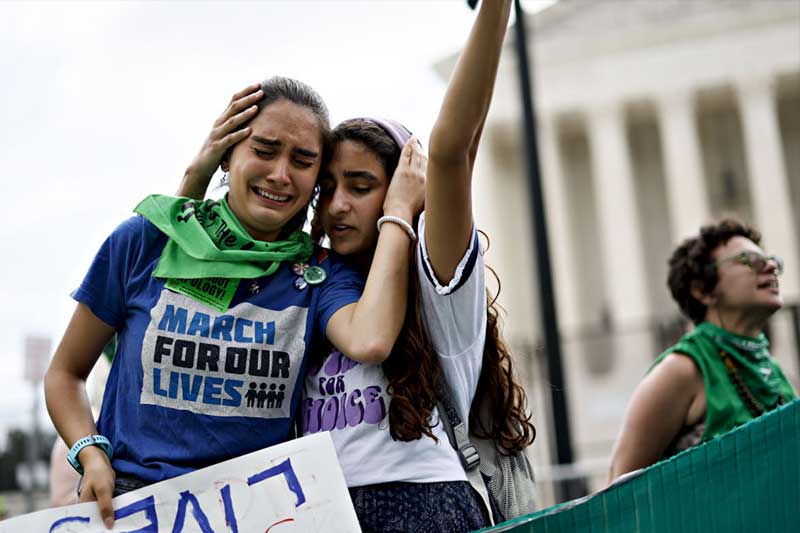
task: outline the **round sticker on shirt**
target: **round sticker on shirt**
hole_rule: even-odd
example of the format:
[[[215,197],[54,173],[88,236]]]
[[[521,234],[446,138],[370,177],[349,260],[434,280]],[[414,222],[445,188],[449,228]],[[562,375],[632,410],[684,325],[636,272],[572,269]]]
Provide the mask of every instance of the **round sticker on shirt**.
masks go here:
[[[311,285],[317,285],[322,283],[326,279],[327,275],[324,269],[318,266],[309,267],[304,273],[303,277],[306,282]]]

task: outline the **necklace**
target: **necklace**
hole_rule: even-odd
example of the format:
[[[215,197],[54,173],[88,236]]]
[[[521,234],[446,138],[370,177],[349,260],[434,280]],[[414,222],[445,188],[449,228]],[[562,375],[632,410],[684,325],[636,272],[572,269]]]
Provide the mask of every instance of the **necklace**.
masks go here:
[[[755,397],[739,374],[736,364],[731,356],[723,350],[720,350],[720,355],[724,362],[728,376],[736,391],[748,410],[755,419],[765,413],[767,410],[771,410],[785,403],[785,400],[782,394],[778,394],[778,397],[774,405],[766,409],[760,401]]]

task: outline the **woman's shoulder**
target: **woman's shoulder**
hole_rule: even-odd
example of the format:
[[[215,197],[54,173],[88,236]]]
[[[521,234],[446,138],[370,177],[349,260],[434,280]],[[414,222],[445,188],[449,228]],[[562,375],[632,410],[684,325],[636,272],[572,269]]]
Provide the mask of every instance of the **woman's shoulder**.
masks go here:
[[[143,216],[139,214],[134,214],[123,221],[118,225],[112,233],[112,236],[125,239],[146,238],[152,240],[164,234],[158,228]]]
[[[675,379],[685,382],[695,382],[698,378],[702,379],[702,374],[695,360],[691,355],[679,350],[677,350],[665,355],[659,363],[658,367],[662,373],[667,373]]]
[[[138,214],[130,217],[120,223],[109,236],[106,242],[107,248],[112,255],[118,257],[122,255],[131,259],[153,255],[160,255],[168,238],[154,225],[144,217]]]

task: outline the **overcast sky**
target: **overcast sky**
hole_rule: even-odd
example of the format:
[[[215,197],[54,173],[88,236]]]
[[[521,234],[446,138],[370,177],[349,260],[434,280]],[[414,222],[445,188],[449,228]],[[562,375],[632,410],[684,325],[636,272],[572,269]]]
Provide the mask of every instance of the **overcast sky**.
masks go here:
[[[0,167],[5,172],[0,245],[0,359],[4,371],[0,389],[0,444],[8,426],[29,425],[32,387],[22,379],[25,334],[46,335],[57,344],[75,305],[68,295],[78,285],[103,239],[147,193],[173,193],[183,172],[231,95],[242,87],[275,74],[299,78],[316,88],[326,100],[334,123],[353,116],[373,115],[399,119],[426,141],[446,87],[431,68],[434,63],[460,50],[475,16],[463,0],[273,1],[257,2],[37,2],[0,2],[0,119]],[[529,12],[545,7],[550,1],[523,2]],[[40,424],[51,427],[43,410]]]

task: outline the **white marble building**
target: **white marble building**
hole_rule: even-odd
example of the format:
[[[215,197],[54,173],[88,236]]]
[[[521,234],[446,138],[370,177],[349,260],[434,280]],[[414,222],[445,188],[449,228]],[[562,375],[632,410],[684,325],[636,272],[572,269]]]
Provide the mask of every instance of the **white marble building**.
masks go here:
[[[731,213],[760,228],[766,250],[784,257],[788,268],[780,283],[787,303],[800,304],[800,31],[800,2],[793,0],[642,0],[588,1],[563,0],[527,19],[551,254],[577,462],[595,474],[593,488],[599,488],[628,397],[650,363],[680,329],[679,313],[666,288],[667,258],[676,244],[704,223]],[[510,27],[493,102],[477,164],[474,191],[477,223],[492,239],[487,259],[502,278],[501,302],[508,312],[505,333],[525,367],[527,386],[533,398],[539,438],[533,452],[542,478],[548,477],[550,427],[547,421],[545,360],[536,348],[540,338],[525,168],[514,34]],[[784,310],[770,324],[774,351],[796,386],[800,384],[798,346],[790,310]],[[446,79],[455,63],[452,56],[436,66]]]

